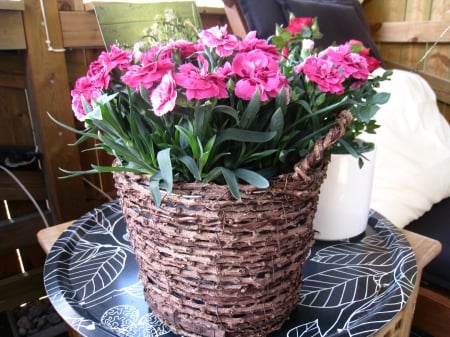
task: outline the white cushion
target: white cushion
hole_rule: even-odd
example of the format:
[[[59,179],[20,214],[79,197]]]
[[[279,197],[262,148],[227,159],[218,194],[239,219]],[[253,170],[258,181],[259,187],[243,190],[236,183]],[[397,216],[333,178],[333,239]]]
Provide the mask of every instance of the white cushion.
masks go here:
[[[396,226],[402,228],[412,221],[418,218],[431,208],[433,204],[445,198],[450,196],[450,126],[438,109],[435,95],[428,83],[420,76],[414,73],[395,69],[391,80],[382,82],[379,91],[391,92],[391,97],[389,102],[381,106],[376,118],[381,127],[377,130],[377,134],[364,137],[376,143],[377,153],[372,194],[371,207],[386,217]]]

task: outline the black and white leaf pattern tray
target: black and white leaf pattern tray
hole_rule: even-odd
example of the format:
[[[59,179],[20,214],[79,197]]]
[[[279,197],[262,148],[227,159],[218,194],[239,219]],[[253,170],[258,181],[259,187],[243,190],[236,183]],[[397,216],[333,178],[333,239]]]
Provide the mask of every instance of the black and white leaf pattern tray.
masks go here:
[[[366,233],[359,238],[351,241],[327,242],[316,242],[303,269],[304,285],[301,291],[301,301],[281,330],[271,334],[270,337],[368,336],[388,322],[404,307],[410,296],[416,281],[417,271],[414,253],[407,240],[391,223],[376,212],[371,212]],[[142,286],[137,277],[138,268],[127,237],[126,228],[118,201],[111,201],[81,217],[63,233],[52,248],[47,257],[44,270],[44,283],[51,302],[66,322],[86,337],[116,336],[133,337],[176,337],[153,316],[144,299]]]

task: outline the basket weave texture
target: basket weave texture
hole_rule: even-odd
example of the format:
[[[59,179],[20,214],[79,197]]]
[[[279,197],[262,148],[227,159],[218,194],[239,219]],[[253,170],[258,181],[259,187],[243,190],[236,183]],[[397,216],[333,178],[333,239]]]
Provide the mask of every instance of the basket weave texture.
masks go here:
[[[129,173],[115,172],[114,177],[132,245],[139,267],[139,277],[144,286],[145,297],[154,314],[174,332],[187,336],[227,337],[238,336],[264,336],[280,328],[296,305],[302,283],[301,269],[313,243],[312,221],[316,210],[319,190],[325,176],[329,157],[323,154],[343,133],[351,118],[345,111],[339,119],[339,123],[324,138],[317,141],[313,150],[306,158],[295,166],[293,173],[282,175],[271,181],[270,188],[261,190],[249,185],[240,185],[242,200],[235,200],[230,194],[227,186],[201,183],[176,183],[171,194],[164,194],[159,208],[154,205],[149,190],[149,176]]]

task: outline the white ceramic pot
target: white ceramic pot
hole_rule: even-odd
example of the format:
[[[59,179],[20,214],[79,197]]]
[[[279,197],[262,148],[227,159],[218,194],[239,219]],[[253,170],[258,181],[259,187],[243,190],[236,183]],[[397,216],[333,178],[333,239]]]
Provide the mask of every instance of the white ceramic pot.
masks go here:
[[[349,154],[332,154],[330,162],[327,171],[327,176],[321,187],[319,197],[318,208],[314,220],[313,225],[315,232],[315,239],[320,240],[342,240],[351,238],[362,234],[366,229],[369,212],[376,150],[372,150],[363,154],[368,159],[364,161],[363,167],[359,169],[358,160]]]

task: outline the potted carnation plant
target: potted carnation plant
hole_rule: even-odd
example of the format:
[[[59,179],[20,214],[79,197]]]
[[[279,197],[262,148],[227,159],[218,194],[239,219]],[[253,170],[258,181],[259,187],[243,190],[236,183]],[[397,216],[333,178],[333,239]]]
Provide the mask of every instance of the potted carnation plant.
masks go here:
[[[331,161],[327,170],[327,176],[321,187],[317,211],[314,220],[315,238],[323,240],[338,240],[347,239],[358,235],[365,231],[369,210],[374,165],[376,152],[374,144],[364,140],[363,133],[374,133],[378,126],[373,118],[379,108],[379,104],[385,103],[389,98],[389,94],[376,91],[377,86],[366,80],[370,74],[380,68],[380,62],[375,58],[370,56],[370,51],[360,41],[351,40],[341,46],[331,46],[317,53],[314,49],[314,40],[304,39],[300,56],[296,55],[292,56],[296,71],[303,73],[306,78],[306,85],[307,105],[312,105],[312,111],[316,110],[315,104],[321,105],[324,99],[327,105],[332,106],[335,101],[355,104],[350,108],[354,118],[344,134],[331,149]],[[286,29],[280,28],[281,32],[287,30],[292,34],[305,23],[308,25],[312,23],[312,18],[293,18]],[[278,34],[279,46],[283,46],[282,34]],[[298,59],[303,59],[303,63],[297,64]],[[385,72],[384,76],[388,76],[391,72]]]
[[[388,98],[373,91],[389,74],[374,76],[372,59],[363,53],[360,45],[351,42],[335,47],[324,54],[314,50],[311,41],[320,35],[316,19],[306,17],[294,30],[278,27],[276,35],[269,41],[260,39],[251,31],[243,41],[228,33],[226,27],[216,27],[201,31],[197,42],[177,40],[151,47],[147,50],[132,51],[113,46],[90,65],[86,76],[78,79],[72,93],[75,116],[86,125],[84,130],[71,129],[80,135],[79,143],[90,138],[96,141],[96,149],[102,149],[116,158],[111,166],[92,166],[92,171],[68,172],[69,176],[97,172],[113,172],[132,244],[138,263],[147,301],[155,315],[176,332],[188,336],[264,336],[280,327],[295,306],[302,282],[300,270],[313,242],[312,220],[316,209],[318,192],[326,172],[330,150],[340,138],[346,149],[356,156],[361,154],[360,148],[350,141],[352,136],[373,125],[370,120],[376,106]]]

